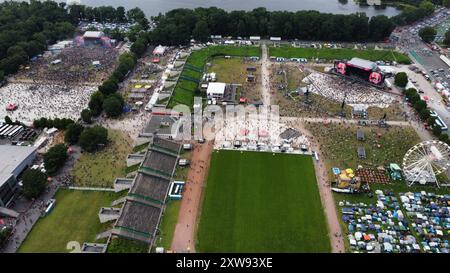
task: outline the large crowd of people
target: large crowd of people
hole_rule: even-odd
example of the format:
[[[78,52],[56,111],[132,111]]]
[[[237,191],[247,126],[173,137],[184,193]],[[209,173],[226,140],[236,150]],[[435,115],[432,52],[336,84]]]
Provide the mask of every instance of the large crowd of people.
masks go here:
[[[43,117],[50,118],[68,118],[76,120],[79,118],[81,110],[87,107],[91,94],[95,91],[95,87],[81,86],[68,86],[56,84],[38,84],[10,83],[0,89],[0,106],[0,117],[8,116],[13,120],[18,120],[25,123],[31,123],[36,119]],[[11,103],[15,104],[19,107],[14,111],[7,111],[5,106]]]
[[[304,82],[309,84],[309,91],[337,102],[343,102],[345,97],[345,104],[352,105],[358,104],[359,105],[374,106],[384,108],[395,102],[395,98],[391,95],[377,90],[377,89],[358,83],[353,83],[350,81],[333,76],[320,73],[311,73],[308,77],[304,78]]]
[[[99,46],[91,47],[71,47],[62,49],[59,53],[54,53],[50,56],[37,59],[29,68],[21,71],[16,75],[16,79],[23,80],[30,80],[37,83],[56,83],[64,85],[99,83],[106,79],[115,68],[118,55],[118,50],[111,48],[103,48]],[[99,62],[99,65],[94,65],[93,62]]]

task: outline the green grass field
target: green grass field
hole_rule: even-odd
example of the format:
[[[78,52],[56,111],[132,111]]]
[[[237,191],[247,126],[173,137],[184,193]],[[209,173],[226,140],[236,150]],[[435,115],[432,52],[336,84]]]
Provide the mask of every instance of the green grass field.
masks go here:
[[[71,241],[76,241],[81,245],[85,242],[95,242],[96,235],[101,232],[106,231],[110,223],[101,224],[97,215],[101,207],[106,206],[110,206],[111,202],[119,198],[120,194],[110,192],[84,191],[79,191],[60,189],[56,195],[56,205],[51,213],[37,222],[17,252],[30,253],[66,253],[71,251],[66,249],[67,244]]]
[[[289,58],[304,58],[311,59],[316,58],[329,60],[342,59],[350,59],[354,57],[357,57],[374,61],[382,60],[383,61],[397,61],[398,63],[407,64],[411,63],[409,57],[405,55],[398,52],[387,50],[377,50],[373,49],[361,50],[349,49],[343,48],[337,49],[321,48],[323,49],[309,48],[301,48],[285,46],[280,47],[269,47],[269,55],[271,56]]]
[[[109,129],[108,134],[109,143],[104,150],[94,153],[83,153],[78,161],[76,162],[72,173],[74,177],[74,185],[79,186],[108,187],[112,187],[115,178],[125,176],[127,171],[126,164],[126,158],[127,154],[132,152],[132,140],[122,132]]]
[[[160,233],[156,239],[154,246],[161,246],[167,249],[171,249],[172,241],[178,218],[181,205],[181,200],[172,200],[167,203],[161,222],[160,227]]]
[[[313,164],[310,156],[253,152],[222,151],[214,151],[206,189],[205,197],[197,234],[197,251],[202,252],[330,252],[330,244],[327,226],[317,186]]]
[[[248,56],[261,56],[261,51],[259,47],[251,46],[244,46],[240,47],[232,46],[211,46],[193,52],[188,58],[186,64],[191,65],[203,71],[206,63],[211,57],[228,55],[241,57]],[[171,108],[178,104],[183,104],[192,107],[194,95],[198,85],[194,82],[180,78],[175,88],[168,107]],[[188,77],[200,80],[203,72],[194,71],[185,67],[181,73],[181,77]]]

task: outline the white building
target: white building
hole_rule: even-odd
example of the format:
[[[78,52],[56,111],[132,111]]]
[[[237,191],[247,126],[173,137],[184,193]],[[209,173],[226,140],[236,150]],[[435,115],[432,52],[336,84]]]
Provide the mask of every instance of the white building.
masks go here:
[[[158,56],[163,56],[165,54],[166,48],[165,46],[160,45],[156,47],[153,51],[153,55]]]
[[[220,99],[224,97],[225,90],[226,88],[226,84],[224,83],[216,82],[212,82],[208,84],[207,93],[208,98],[215,98]]]
[[[0,145],[0,207],[5,206],[12,201],[18,188],[17,177],[28,167],[32,165],[32,163],[36,157],[36,147],[21,146],[5,145]]]
[[[83,34],[83,38],[86,39],[99,39],[104,36],[104,33],[100,31],[87,31]]]

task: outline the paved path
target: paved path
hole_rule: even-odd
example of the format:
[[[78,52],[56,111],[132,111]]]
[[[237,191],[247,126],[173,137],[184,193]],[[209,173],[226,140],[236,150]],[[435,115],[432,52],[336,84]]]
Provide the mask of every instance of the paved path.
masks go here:
[[[271,95],[270,88],[270,74],[269,70],[270,62],[268,58],[268,50],[266,44],[263,44],[262,47],[262,71],[261,69],[262,85],[261,92],[263,104],[269,106],[270,104],[270,99]]]
[[[195,252],[195,236],[197,220],[200,213],[201,200],[206,176],[208,172],[210,160],[213,149],[213,142],[209,142],[201,145],[195,145],[194,148],[191,160],[191,164],[187,179],[186,188],[184,191],[178,219],[173,238],[171,249],[176,252]]]

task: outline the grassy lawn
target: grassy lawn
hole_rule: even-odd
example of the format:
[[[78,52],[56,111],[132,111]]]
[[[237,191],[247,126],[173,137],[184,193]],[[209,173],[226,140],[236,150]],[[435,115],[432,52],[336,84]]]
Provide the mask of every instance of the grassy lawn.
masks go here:
[[[180,77],[187,77],[200,80],[203,74],[205,63],[212,57],[229,55],[232,56],[242,57],[247,56],[261,56],[261,51],[259,47],[251,46],[243,46],[239,47],[233,46],[211,46],[192,52],[188,59]],[[184,79],[179,79],[175,88],[168,106],[170,108],[178,104],[183,104],[192,107],[195,91],[198,87],[198,83]],[[197,69],[189,69],[185,66],[191,65]]]
[[[213,154],[199,226],[197,237],[197,251],[202,252],[330,252],[330,245],[326,221],[321,203],[311,157],[306,156],[257,152],[215,151]]]
[[[126,239],[121,237],[113,237],[108,247],[107,252],[108,253],[146,253],[148,252],[148,248],[149,246],[145,243],[133,240]]]
[[[106,206],[110,206],[111,202],[119,198],[120,194],[108,192],[78,191],[64,189],[60,189],[55,196],[56,200],[56,205],[53,211],[47,216],[41,219],[37,222],[17,252],[32,253],[40,252],[53,253],[66,253],[71,251],[66,249],[67,243],[71,241],[79,242],[81,246],[85,242],[95,242],[95,238],[97,234],[107,230],[110,223],[101,224],[97,215],[101,207]]]
[[[108,187],[112,187],[115,178],[124,176],[126,171],[126,157],[132,150],[132,140],[120,131],[110,130],[108,132],[108,137],[110,142],[104,150],[94,153],[83,153],[80,158],[75,164],[73,171],[74,181],[74,185],[79,186]]]
[[[178,220],[179,212],[181,205],[181,200],[170,200],[167,204],[164,212],[160,226],[160,233],[156,239],[155,246],[161,246],[167,249],[171,249],[171,245],[176,225]]]
[[[398,52],[387,50],[377,50],[373,49],[361,50],[349,49],[343,48],[337,49],[321,48],[323,49],[309,48],[301,48],[286,46],[280,47],[270,47],[269,52],[270,56],[290,58],[304,58],[311,59],[316,58],[329,60],[340,59],[350,59],[354,57],[357,57],[374,61],[382,60],[383,61],[397,61],[398,63],[407,64],[411,63],[409,57],[405,55]]]
[[[321,145],[321,154],[325,161],[331,178],[332,177],[331,168],[336,167],[341,169],[350,168],[354,169],[359,165],[366,167],[374,167],[383,166],[390,163],[396,163],[401,165],[404,154],[414,145],[421,141],[412,127],[403,127],[393,126],[388,129],[384,129],[376,127],[357,127],[356,125],[330,124],[325,125],[322,123],[309,123],[307,126],[308,130],[316,137]],[[359,159],[357,155],[357,148],[360,146],[364,147],[366,152],[366,159]],[[365,141],[358,141],[356,138],[356,132],[358,128],[364,131],[365,135]]]

